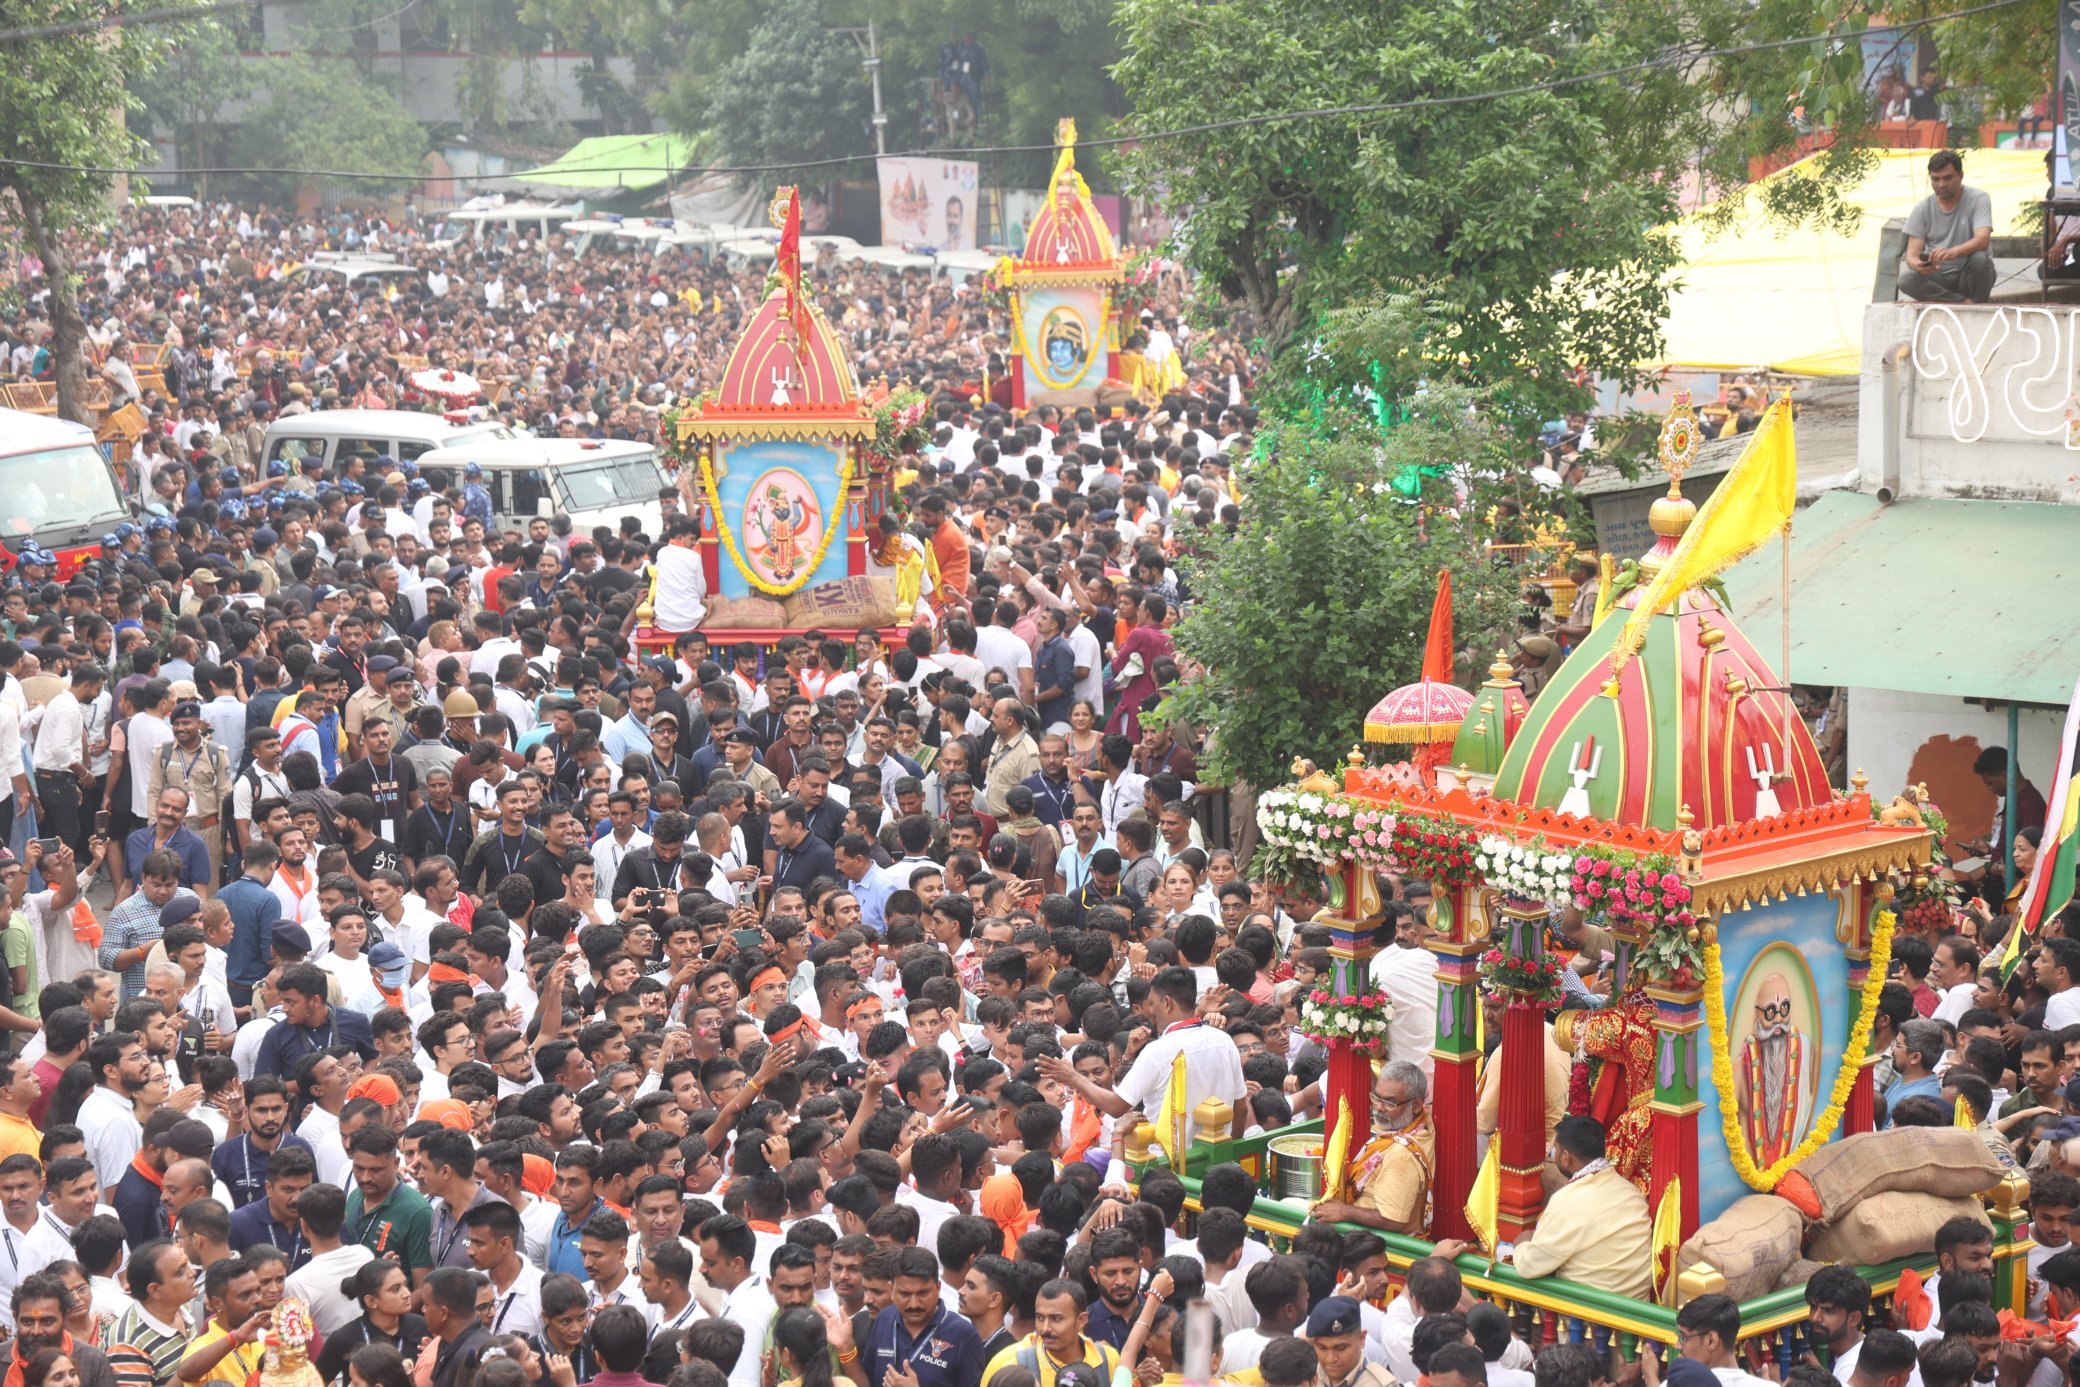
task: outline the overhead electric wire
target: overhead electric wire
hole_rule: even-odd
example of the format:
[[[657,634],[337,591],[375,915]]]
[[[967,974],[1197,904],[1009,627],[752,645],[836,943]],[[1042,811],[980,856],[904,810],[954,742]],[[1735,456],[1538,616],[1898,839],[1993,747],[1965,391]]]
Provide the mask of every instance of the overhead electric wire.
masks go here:
[[[1673,52],[1642,61],[1551,80],[1488,91],[1266,113],[1161,130],[1078,140],[1075,148],[1094,149],[1171,140],[1234,129],[1309,120],[1453,107],[1558,91],[1593,82],[1633,76],[1709,59],[1783,50],[1817,43],[1862,42],[1863,34],[1824,33],[1711,49]],[[687,177],[780,174],[874,162],[884,157],[961,158],[1056,152],[1058,145],[1042,144],[925,149],[882,155],[870,152],[777,164],[674,166],[669,172]],[[415,182],[425,177],[424,171],[388,172],[249,166],[176,169],[178,177],[262,175],[354,181]],[[128,177],[154,177],[168,172],[160,169],[98,166],[20,159],[0,159],[0,165],[57,171]],[[2026,0],[1987,0],[1960,10],[1884,26],[1884,32],[1896,35],[2021,4]],[[623,173],[657,174],[659,165],[573,169],[602,177]],[[260,3],[308,3],[304,0],[226,0],[204,8],[235,8]],[[544,194],[553,194],[556,185],[543,185]]]
[[[213,0],[204,4],[125,13],[119,12],[103,17],[0,30],[0,43],[96,32],[112,27],[137,27],[204,17],[225,11],[254,9],[266,4],[291,5],[310,3],[310,0]]]

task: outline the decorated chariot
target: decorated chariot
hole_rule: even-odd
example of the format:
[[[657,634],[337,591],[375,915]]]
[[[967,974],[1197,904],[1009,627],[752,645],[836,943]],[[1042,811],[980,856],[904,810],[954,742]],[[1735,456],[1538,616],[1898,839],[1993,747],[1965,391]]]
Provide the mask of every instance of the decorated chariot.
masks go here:
[[[1895,934],[1894,885],[1925,878],[1934,836],[1913,804],[1876,808],[1860,773],[1835,789],[1783,680],[1739,629],[1710,576],[1754,543],[1728,544],[1728,528],[1775,535],[1791,514],[1788,408],[1766,423],[1785,452],[1761,505],[1738,467],[1720,486],[1736,517],[1701,515],[1677,487],[1696,438],[1687,405],[1678,405],[1661,443],[1672,486],[1651,512],[1655,545],[1602,594],[1596,621],[1535,702],[1527,702],[1502,657],[1471,697],[1439,691],[1434,676],[1386,698],[1367,721],[1367,736],[1425,748],[1416,765],[1376,766],[1357,748],[1335,775],[1296,762],[1303,779],[1259,796],[1259,875],[1306,883],[1334,937],[1334,976],[1305,1001],[1302,1015],[1329,1050],[1324,1119],[1249,1142],[1226,1141],[1224,1112],[1197,1113],[1201,1140],[1184,1163],[1188,1189],[1211,1163],[1238,1159],[1272,1186],[1250,1221],[1277,1239],[1298,1231],[1309,1201],[1278,1197],[1274,1155],[1310,1132],[1329,1194],[1350,1178],[1346,1158],[1368,1141],[1378,1033],[1394,1021],[1371,976],[1384,872],[1433,888],[1436,1015],[1429,1116],[1435,1139],[1428,1238],[1385,1235],[1396,1276],[1440,1238],[1476,1239],[1485,1252],[1459,1260],[1467,1285],[1507,1306],[1532,1342],[1585,1338],[1632,1356],[1642,1340],[1675,1345],[1675,1307],[1709,1291],[1741,1301],[1743,1341],[1786,1370],[1805,1351],[1803,1281],[1817,1260],[1857,1264],[1872,1285],[1880,1317],[1903,1272],[1931,1270],[1927,1221],[1971,1211],[1994,1230],[1997,1306],[2024,1309],[2023,1179],[1980,1148],[1944,1171],[1941,1158],[1869,1163],[1875,1112],[1873,1024]],[[1604,1124],[1611,1165],[1643,1191],[1655,1225],[1654,1297],[1634,1300],[1553,1277],[1523,1278],[1507,1262],[1510,1245],[1535,1230],[1550,1188],[1547,1047],[1554,1043],[1572,1059],[1567,1107]],[[1608,992],[1598,1005],[1558,1009],[1562,918],[1605,931],[1613,942]],[[1475,1112],[1482,1065],[1501,1066],[1499,1121],[1484,1165]],[[1940,1153],[1971,1147],[1977,1133],[1920,1128],[1913,1139]],[[1483,987],[1501,1000],[1500,1046],[1484,1045]]]

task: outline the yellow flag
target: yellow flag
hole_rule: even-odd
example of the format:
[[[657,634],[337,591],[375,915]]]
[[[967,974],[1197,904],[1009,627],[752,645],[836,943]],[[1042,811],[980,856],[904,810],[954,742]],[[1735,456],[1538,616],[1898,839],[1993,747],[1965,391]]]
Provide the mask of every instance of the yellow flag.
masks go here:
[[[1464,1208],[1465,1217],[1485,1252],[1493,1256],[1497,1247],[1499,1231],[1499,1139],[1491,1139],[1485,1156],[1470,1190]]]
[[[1676,1278],[1676,1253],[1680,1245],[1681,1189],[1679,1178],[1672,1178],[1665,1187],[1654,1217],[1650,1243],[1658,1297],[1663,1305],[1672,1305]]]
[[[1323,1198],[1343,1200],[1347,1178],[1348,1154],[1353,1124],[1349,1098],[1345,1095],[1336,1112],[1334,1122],[1324,1147],[1323,1158]]]
[[[1166,1096],[1163,1130],[1174,1170],[1182,1172],[1185,1167],[1185,1153],[1189,1145],[1190,1117],[1187,1093],[1187,1063],[1185,1055],[1181,1051],[1174,1059]]]
[[[1978,1124],[1965,1098],[1960,1094],[1954,1104],[1953,1124],[1957,1129],[1975,1130]]]
[[[1796,474],[1795,440],[1789,400],[1781,398],[1769,408],[1739,460],[1690,523],[1667,562],[1642,591],[1609,660],[1615,672],[1642,649],[1652,614],[1678,600],[1682,593],[1726,569],[1789,525],[1795,504]]]
[[[1611,608],[1617,571],[1616,559],[1613,553],[1607,550],[1599,554],[1599,587],[1591,624],[1592,628],[1603,620]]]

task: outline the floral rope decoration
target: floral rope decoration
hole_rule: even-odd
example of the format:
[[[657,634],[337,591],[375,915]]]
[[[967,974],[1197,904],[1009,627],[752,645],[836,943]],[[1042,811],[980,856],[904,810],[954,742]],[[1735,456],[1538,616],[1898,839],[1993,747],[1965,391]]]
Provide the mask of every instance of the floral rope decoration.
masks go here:
[[[1507,992],[1510,1005],[1526,1004],[1543,1007],[1557,1003],[1562,997],[1561,970],[1565,965],[1555,956],[1547,955],[1534,959],[1521,958],[1492,948],[1480,959],[1479,972],[1488,989]]]
[[[1717,1094],[1723,1134],[1735,1171],[1749,1187],[1762,1192],[1772,1192],[1783,1177],[1832,1139],[1867,1055],[1874,1019],[1889,966],[1896,916],[1890,911],[1880,911],[1874,922],[1867,974],[1861,993],[1859,1010],[1846,1044],[1827,1106],[1815,1118],[1803,1142],[1765,1170],[1758,1170],[1747,1150],[1735,1096],[1735,1085],[1727,1020],[1722,959],[1715,934],[1707,936],[1704,948],[1704,999],[1712,1057],[1712,1075]]]
[[[1317,988],[1309,993],[1300,1006],[1300,1033],[1306,1038],[1325,1044],[1334,1039],[1346,1039],[1356,1051],[1385,1050],[1393,1015],[1392,1000],[1384,993],[1337,993]]]
[[[1330,795],[1294,789],[1266,791],[1259,799],[1258,822],[1265,843],[1307,861],[1330,867],[1347,857],[1378,870],[1395,866],[1391,846],[1396,816],[1391,810]]]
[[[1567,904],[1574,898],[1575,856],[1549,848],[1542,835],[1523,845],[1496,834],[1480,839],[1473,864],[1488,884],[1505,895],[1557,906]]]
[[[1465,886],[1477,877],[1476,839],[1450,821],[1403,814],[1395,821],[1391,835],[1393,856],[1405,872],[1427,879],[1435,886],[1453,888]]]
[[[848,490],[854,466],[853,451],[847,447],[837,475],[837,497],[820,543],[795,579],[786,584],[777,585],[766,582],[749,566],[726,519],[712,469],[706,456],[699,461],[700,476],[718,534],[736,569],[749,585],[760,592],[775,597],[790,597],[806,586],[821,567],[844,522]]]

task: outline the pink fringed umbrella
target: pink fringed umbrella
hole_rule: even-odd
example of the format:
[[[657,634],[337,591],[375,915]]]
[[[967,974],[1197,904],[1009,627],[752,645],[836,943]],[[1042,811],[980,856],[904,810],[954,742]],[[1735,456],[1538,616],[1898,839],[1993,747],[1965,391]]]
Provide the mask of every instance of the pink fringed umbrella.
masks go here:
[[[1453,741],[1472,705],[1472,695],[1452,684],[1426,678],[1388,693],[1366,715],[1363,734],[1368,742],[1423,744]]]

